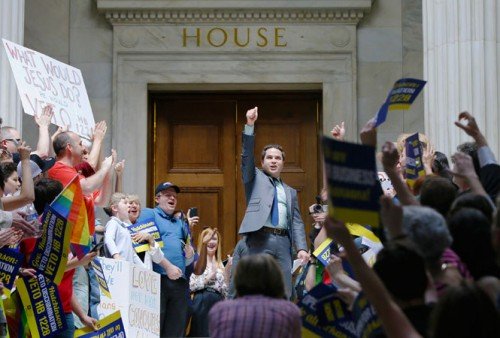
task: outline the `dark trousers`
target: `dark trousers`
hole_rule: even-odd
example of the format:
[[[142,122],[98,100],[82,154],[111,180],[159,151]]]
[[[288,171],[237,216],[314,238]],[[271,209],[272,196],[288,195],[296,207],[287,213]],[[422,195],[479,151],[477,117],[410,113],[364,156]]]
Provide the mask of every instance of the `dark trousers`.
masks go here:
[[[191,326],[190,330],[189,337],[209,337],[208,321],[208,314],[213,305],[222,300],[223,300],[223,296],[219,293],[211,290],[204,289],[194,293],[192,308]]]
[[[185,333],[188,305],[188,283],[186,279],[182,278],[175,280],[169,279],[166,275],[162,275],[161,278],[160,314],[160,337],[183,337]]]

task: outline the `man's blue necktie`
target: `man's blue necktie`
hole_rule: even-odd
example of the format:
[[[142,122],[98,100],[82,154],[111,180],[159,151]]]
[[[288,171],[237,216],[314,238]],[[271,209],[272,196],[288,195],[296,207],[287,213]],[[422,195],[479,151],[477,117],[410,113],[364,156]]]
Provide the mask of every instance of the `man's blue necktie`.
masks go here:
[[[271,224],[275,226],[279,224],[279,218],[278,201],[278,197],[277,186],[276,186],[278,181],[274,179],[273,178],[274,191],[274,195],[272,207],[271,212]]]

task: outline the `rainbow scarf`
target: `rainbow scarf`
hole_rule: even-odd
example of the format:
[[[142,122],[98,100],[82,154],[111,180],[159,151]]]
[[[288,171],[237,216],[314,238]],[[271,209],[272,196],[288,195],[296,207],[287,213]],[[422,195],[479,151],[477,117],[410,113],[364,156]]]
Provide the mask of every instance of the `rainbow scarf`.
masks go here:
[[[90,251],[91,242],[88,221],[87,212],[81,187],[76,175],[57,197],[54,200],[51,205],[53,209],[67,220],[67,224],[72,231],[70,240],[71,244],[72,252],[80,259]]]

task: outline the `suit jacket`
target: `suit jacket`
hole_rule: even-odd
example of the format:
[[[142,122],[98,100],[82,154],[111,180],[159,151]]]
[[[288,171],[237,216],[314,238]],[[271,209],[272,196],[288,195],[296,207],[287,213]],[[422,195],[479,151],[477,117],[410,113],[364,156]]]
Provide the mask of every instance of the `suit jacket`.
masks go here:
[[[247,135],[243,133],[242,142],[242,171],[247,207],[244,218],[240,227],[239,234],[245,234],[257,231],[263,227],[270,215],[275,191],[272,179],[261,170],[255,167],[254,148],[255,135]],[[297,251],[302,250],[307,251],[307,246],[304,226],[299,209],[296,190],[283,183],[284,189],[286,194],[288,227],[292,243],[295,247]]]

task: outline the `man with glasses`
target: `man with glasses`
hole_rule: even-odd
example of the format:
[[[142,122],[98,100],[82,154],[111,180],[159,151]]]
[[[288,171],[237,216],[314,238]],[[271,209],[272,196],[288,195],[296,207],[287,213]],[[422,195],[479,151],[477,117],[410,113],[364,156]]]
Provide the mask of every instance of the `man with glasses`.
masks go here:
[[[49,156],[50,150],[50,140],[49,127],[54,113],[51,105],[47,105],[39,116],[35,115],[34,118],[35,123],[38,125],[39,133],[37,149],[31,153],[35,154],[43,159]],[[19,157],[17,149],[22,140],[22,138],[18,130],[10,126],[5,126],[1,128],[2,135],[1,142],[3,148],[4,148],[13,155],[15,163],[19,162]]]
[[[136,223],[153,218],[159,230],[161,238],[164,244],[162,250],[169,266],[167,270],[154,263],[153,270],[161,274],[160,322],[160,337],[180,337],[184,336],[187,317],[188,305],[188,290],[189,284],[185,274],[185,259],[184,248],[188,235],[182,221],[174,217],[174,213],[177,205],[177,195],[180,191],[179,187],[170,182],[159,183],[155,190],[155,199],[156,205],[155,209],[147,208],[142,209],[140,216]]]

